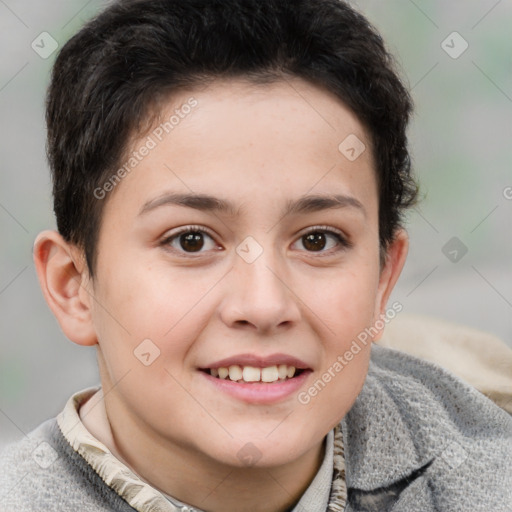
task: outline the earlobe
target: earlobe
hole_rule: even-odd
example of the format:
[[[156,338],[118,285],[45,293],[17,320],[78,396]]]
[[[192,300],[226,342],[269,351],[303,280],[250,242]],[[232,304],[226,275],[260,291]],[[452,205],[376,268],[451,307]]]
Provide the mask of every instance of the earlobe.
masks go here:
[[[83,284],[87,275],[86,265],[79,259],[79,252],[76,247],[66,242],[58,232],[48,230],[39,234],[36,239],[33,253],[36,270],[42,291],[46,301],[57,319],[65,335],[72,341],[80,345],[96,345],[97,339],[92,320],[91,308],[92,297]]]
[[[408,252],[409,244],[409,239],[407,233],[404,229],[400,229],[389,246],[386,255],[386,260],[380,274],[378,290],[375,308],[375,313],[374,324],[386,323],[381,320],[386,317],[386,308],[388,300],[405,264]],[[377,341],[382,337],[383,329],[374,337],[374,341]]]

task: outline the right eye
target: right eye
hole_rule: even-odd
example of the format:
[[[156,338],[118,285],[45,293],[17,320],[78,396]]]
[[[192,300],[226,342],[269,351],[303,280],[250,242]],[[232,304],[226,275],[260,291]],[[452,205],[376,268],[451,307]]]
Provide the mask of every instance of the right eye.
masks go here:
[[[211,235],[203,228],[196,226],[187,226],[176,232],[172,233],[163,240],[162,240],[161,245],[165,247],[169,247],[174,251],[189,254],[206,252],[202,249],[209,250],[215,249],[218,246]]]

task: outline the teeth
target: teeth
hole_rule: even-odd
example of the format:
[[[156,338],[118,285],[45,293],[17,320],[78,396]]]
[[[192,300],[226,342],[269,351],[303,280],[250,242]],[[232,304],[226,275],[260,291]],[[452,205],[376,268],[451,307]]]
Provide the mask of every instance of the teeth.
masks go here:
[[[267,367],[262,369],[261,372],[261,381],[264,382],[272,382],[277,381],[279,377],[278,370],[277,366],[270,366],[272,367]]]
[[[247,366],[243,368],[242,377],[245,382],[255,382],[260,381],[261,374],[261,370],[259,368],[248,366]]]
[[[229,379],[233,381],[236,381],[241,380],[243,375],[241,367],[237,365],[233,365],[229,367]]]
[[[228,367],[210,368],[210,374],[221,379],[228,379],[232,381],[255,382],[260,382],[271,383],[280,380],[285,380],[294,376],[296,372],[296,368],[293,366],[283,365],[285,364],[262,368],[247,366],[232,365]]]

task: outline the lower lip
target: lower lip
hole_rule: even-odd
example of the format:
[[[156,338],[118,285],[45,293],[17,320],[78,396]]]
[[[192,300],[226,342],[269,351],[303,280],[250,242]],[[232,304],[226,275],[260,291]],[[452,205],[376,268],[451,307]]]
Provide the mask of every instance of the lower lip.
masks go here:
[[[278,402],[287,398],[298,391],[310,374],[312,370],[306,370],[296,377],[282,381],[277,381],[273,383],[261,383],[263,382],[254,383],[236,382],[211,376],[211,375],[203,371],[199,372],[219,390],[247,403],[258,404],[270,404]]]

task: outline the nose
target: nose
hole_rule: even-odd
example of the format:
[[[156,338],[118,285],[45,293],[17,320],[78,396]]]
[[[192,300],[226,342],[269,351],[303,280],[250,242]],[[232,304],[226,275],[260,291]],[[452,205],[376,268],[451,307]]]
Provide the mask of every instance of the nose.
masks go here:
[[[234,265],[230,273],[230,277],[226,285],[225,297],[221,304],[220,314],[224,323],[231,328],[247,328],[259,333],[270,334],[288,328],[297,323],[300,318],[299,298],[294,293],[287,273],[283,271],[283,266],[278,264],[278,259],[269,254],[272,251],[264,251],[260,257],[251,263],[246,262],[243,258],[236,256]]]

